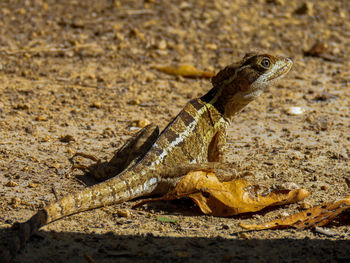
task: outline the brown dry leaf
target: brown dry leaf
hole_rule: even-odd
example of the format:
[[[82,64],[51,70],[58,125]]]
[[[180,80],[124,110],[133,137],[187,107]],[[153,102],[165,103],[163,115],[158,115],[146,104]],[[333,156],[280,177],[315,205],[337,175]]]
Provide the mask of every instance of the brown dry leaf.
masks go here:
[[[310,50],[304,51],[304,55],[307,56],[312,56],[316,57],[319,56],[327,51],[328,46],[327,43],[323,42],[317,42],[309,49]]]
[[[286,204],[296,202],[302,200],[308,196],[310,193],[303,189],[291,190],[279,190],[273,191],[263,196],[258,194],[259,186],[242,179],[240,179],[228,182],[220,182],[213,171],[199,170],[189,172],[177,185],[174,190],[170,192],[161,199],[164,200],[170,200],[185,197],[189,197],[195,201],[202,211],[203,213],[215,216],[220,216],[227,217],[243,213],[259,211],[268,206],[272,206]]]
[[[210,78],[215,76],[215,73],[210,72],[202,71],[196,68],[192,65],[181,65],[177,67],[165,66],[154,66],[157,70],[171,75],[180,76],[191,78]]]
[[[348,197],[339,201],[333,203],[329,203],[321,206],[314,207],[302,212],[289,216],[285,218],[279,219],[262,224],[259,225],[241,224],[241,227],[250,230],[278,229],[290,227],[298,228],[299,229],[310,228],[318,226],[323,226],[331,222],[333,219],[344,211],[350,208],[350,195]]]
[[[328,44],[324,42],[321,42],[317,41],[309,50],[305,50],[304,52],[304,56],[318,57],[321,58],[326,61],[335,62],[341,62],[342,60],[342,58],[338,57],[335,56],[330,54],[330,50],[328,50]]]

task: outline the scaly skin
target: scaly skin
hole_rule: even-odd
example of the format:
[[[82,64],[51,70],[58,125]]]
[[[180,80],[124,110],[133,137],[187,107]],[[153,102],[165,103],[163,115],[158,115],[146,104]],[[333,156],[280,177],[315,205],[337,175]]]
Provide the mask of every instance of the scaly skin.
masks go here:
[[[233,116],[242,110],[245,106],[256,98],[272,83],[283,76],[290,70],[292,63],[291,59],[265,54],[248,54],[239,62],[231,65],[222,70],[212,79],[213,87],[206,95],[190,101],[183,109],[155,140],[153,144],[143,157],[139,158],[118,175],[101,183],[87,188],[79,192],[64,197],[39,211],[25,223],[17,224],[13,227],[18,229],[18,234],[12,244],[10,251],[13,256],[19,250],[40,227],[66,216],[80,212],[108,205],[121,203],[135,198],[156,193],[165,194],[180,180],[183,174],[166,173],[169,168],[179,167],[188,164],[197,164],[218,161],[222,160],[227,127],[230,123]]]

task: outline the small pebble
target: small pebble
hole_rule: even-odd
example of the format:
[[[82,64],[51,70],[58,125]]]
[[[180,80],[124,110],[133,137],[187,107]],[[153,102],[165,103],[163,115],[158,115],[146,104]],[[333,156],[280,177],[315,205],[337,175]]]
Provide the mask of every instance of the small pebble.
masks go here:
[[[299,15],[311,15],[309,16],[313,15],[313,10],[314,12],[313,5],[311,2],[304,2],[304,3],[300,5],[297,9],[294,10],[294,14]]]
[[[347,13],[343,10],[340,10],[339,12],[339,16],[344,19],[347,17]]]
[[[94,108],[101,108],[102,105],[101,102],[96,102],[96,101],[92,103],[91,107]]]
[[[47,121],[47,117],[43,116],[44,115],[40,115],[36,117],[35,120],[38,121]]]
[[[335,236],[339,235],[335,232],[329,229],[316,226],[315,229],[315,231],[321,234],[323,234],[327,236]]]
[[[158,49],[163,50],[165,50],[167,47],[167,43],[163,38],[158,44]]]
[[[18,186],[18,183],[15,182],[11,180],[9,181],[5,184],[5,186],[12,187]]]
[[[146,119],[141,119],[143,120],[138,120],[136,123],[137,127],[143,128],[152,123],[150,121]]]
[[[21,199],[17,197],[15,197],[11,199],[11,204],[13,208],[17,208],[21,203]]]
[[[222,224],[222,228],[226,230],[230,228],[229,227],[227,224]]]
[[[311,124],[313,124],[315,121],[314,117],[312,115],[308,115],[310,116],[307,116],[306,121],[310,123]]]
[[[63,135],[65,136],[61,136],[59,139],[60,142],[64,142],[67,143],[73,141],[75,141],[74,137],[71,135]]]
[[[285,182],[287,183],[283,183],[281,186],[282,189],[286,189],[291,190],[300,189],[300,186],[293,182]]]
[[[284,218],[289,216],[290,214],[286,212],[282,212],[280,215],[281,218]]]
[[[135,131],[140,130],[140,128],[138,127],[131,126],[133,127],[129,127],[130,132],[131,131]]]
[[[210,44],[208,44],[204,47],[207,49],[212,50],[217,50],[218,48],[218,46],[214,43]]]
[[[26,110],[30,109],[30,105],[26,103],[24,104],[18,104],[15,106],[14,107],[15,110]]]
[[[59,169],[60,168],[60,164],[59,163],[55,163],[51,166],[54,168]]]
[[[26,10],[24,8],[20,8],[22,9],[18,9],[20,10],[18,11],[21,15],[25,15],[26,14]]]
[[[139,99],[135,99],[130,101],[127,103],[130,105],[137,105],[141,104],[141,101]]]
[[[286,113],[289,115],[300,115],[304,113],[305,111],[305,109],[300,107],[290,107],[286,109]]]
[[[131,214],[129,210],[119,209],[118,208],[117,212],[116,212],[119,217],[131,218]]]
[[[249,239],[249,236],[245,233],[240,233],[239,232],[238,237],[244,239]]]
[[[321,120],[320,118],[318,125],[321,130],[322,131],[326,131],[331,124],[328,120],[327,118],[322,118]]]
[[[51,137],[47,135],[42,138],[42,142],[49,142],[51,138]]]

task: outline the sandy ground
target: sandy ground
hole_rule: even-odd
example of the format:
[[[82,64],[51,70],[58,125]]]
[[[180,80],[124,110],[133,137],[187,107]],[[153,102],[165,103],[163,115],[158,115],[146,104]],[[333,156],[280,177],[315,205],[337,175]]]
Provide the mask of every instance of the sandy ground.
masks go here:
[[[337,234],[329,237],[310,230],[267,231],[243,233],[238,224],[242,222],[258,223],[297,212],[303,208],[349,196],[350,121],[350,1],[331,1],[240,0],[234,1],[160,1],[156,0],[140,1],[63,1],[0,1],[0,237],[5,237],[12,222],[26,220],[38,209],[54,199],[53,186],[60,197],[85,187],[77,177],[81,172],[71,172],[69,158],[77,151],[88,152],[106,161],[137,129],[137,125],[150,121],[158,124],[163,128],[181,109],[189,99],[205,93],[212,86],[208,80],[173,77],[157,71],[152,67],[162,65],[191,64],[201,69],[215,72],[240,58],[248,51],[265,51],[272,54],[283,54],[294,59],[294,68],[284,80],[246,108],[233,122],[228,135],[227,159],[239,169],[253,173],[256,180],[275,186],[303,187],[313,193],[302,203],[267,210],[261,213],[231,218],[218,218],[202,215],[191,202],[181,201],[162,203],[131,209],[133,202],[82,213],[48,225],[16,257],[16,262],[252,262],[345,262],[350,260],[350,224],[333,224],[329,228]],[[304,56],[304,52],[318,42],[327,46],[322,58]],[[176,219],[176,223],[164,223],[157,221],[158,214]],[[300,107],[306,111],[299,115],[288,115],[290,107]],[[120,216],[120,209],[129,212],[129,217]]]

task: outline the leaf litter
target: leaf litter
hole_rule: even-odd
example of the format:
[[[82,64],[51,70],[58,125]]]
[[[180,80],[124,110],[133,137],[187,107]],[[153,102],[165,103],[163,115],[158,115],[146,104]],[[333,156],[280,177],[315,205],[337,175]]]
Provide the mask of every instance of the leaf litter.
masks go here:
[[[150,202],[165,200],[171,200],[183,198],[189,198],[193,200],[204,214],[220,217],[229,217],[240,214],[260,211],[268,207],[277,206],[294,203],[303,200],[311,194],[305,189],[284,190],[286,189],[267,189],[264,186],[250,182],[244,179],[237,179],[226,182],[220,182],[215,173],[209,170],[196,170],[188,172],[176,186],[174,189],[162,197],[146,200],[136,205],[137,206]],[[240,226],[245,229],[250,230],[281,229],[291,227],[299,229],[312,228],[318,228],[332,222],[332,220],[343,212],[350,208],[350,195],[348,197],[338,201],[315,207],[306,210],[289,216],[261,224],[249,224],[241,223]],[[158,216],[157,220],[161,222],[173,222]]]
[[[163,197],[145,201],[140,204],[151,201],[166,200],[171,200],[183,198],[191,198],[199,207],[201,211],[205,214],[214,216],[227,217],[244,213],[259,211],[267,207],[288,204],[300,201],[309,196],[309,192],[303,189],[287,190],[269,190],[264,193],[260,193],[263,188],[261,185],[255,184],[243,179],[238,179],[226,182],[220,182],[213,171],[203,170],[191,171],[177,184],[175,188]]]
[[[198,69],[192,65],[180,65],[176,67],[170,66],[155,66],[154,68],[161,72],[171,75],[180,76],[190,78],[210,78],[215,76],[216,74],[211,72],[203,71]]]
[[[291,227],[299,229],[314,228],[324,226],[328,224],[333,221],[333,219],[340,215],[348,209],[350,208],[350,196],[345,198],[338,201],[319,206],[314,207],[298,213],[291,215],[287,217],[275,220],[262,224],[255,225],[251,224],[245,224],[241,223],[240,226],[248,230],[254,230],[277,229],[281,229]]]

